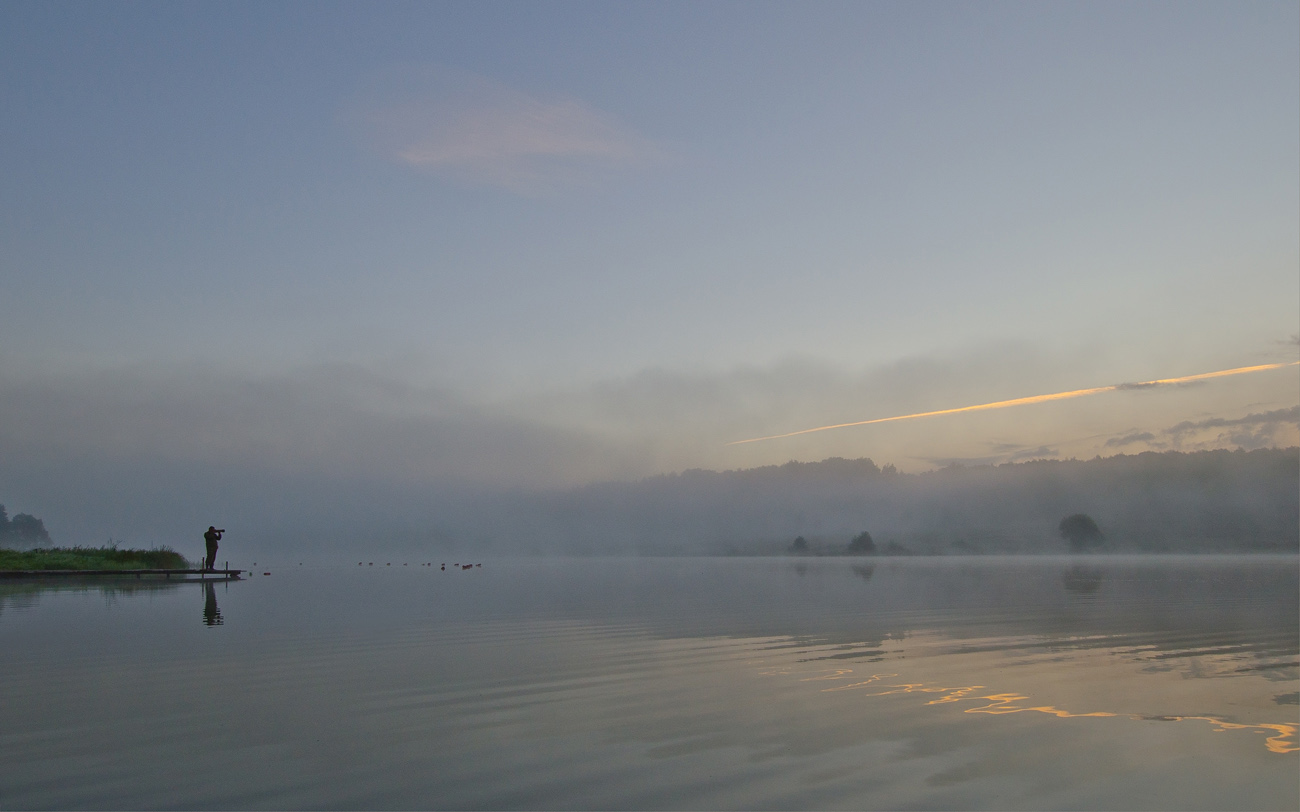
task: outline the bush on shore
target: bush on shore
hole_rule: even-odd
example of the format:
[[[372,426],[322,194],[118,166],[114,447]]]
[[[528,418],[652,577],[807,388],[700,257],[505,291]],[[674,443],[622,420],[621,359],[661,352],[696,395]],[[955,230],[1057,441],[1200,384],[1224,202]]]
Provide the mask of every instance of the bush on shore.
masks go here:
[[[184,557],[167,547],[146,550],[118,549],[110,547],[97,548],[81,547],[66,548],[49,548],[24,551],[0,549],[0,570],[32,571],[37,570],[120,570],[143,569],[187,569],[191,566]]]

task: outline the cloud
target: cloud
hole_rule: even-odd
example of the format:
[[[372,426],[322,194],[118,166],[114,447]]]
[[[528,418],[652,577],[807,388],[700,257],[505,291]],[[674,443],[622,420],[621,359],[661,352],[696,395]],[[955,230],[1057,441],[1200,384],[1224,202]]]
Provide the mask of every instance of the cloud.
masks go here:
[[[1008,461],[1013,462],[1030,459],[1037,459],[1050,458],[1059,456],[1059,450],[1045,446],[1038,446],[1037,448],[1021,450],[1011,455]]]
[[[1300,405],[1288,408],[1249,414],[1239,418],[1211,418],[1200,421],[1183,421],[1167,429],[1162,433],[1170,437],[1175,448],[1197,448],[1220,447],[1227,444],[1248,450],[1276,445],[1280,434],[1286,430],[1295,428],[1300,422]],[[1227,431],[1215,432],[1210,437],[1204,436],[1214,429],[1227,429]]]
[[[614,118],[574,98],[533,96],[481,77],[414,69],[376,90],[347,117],[362,130],[365,137],[386,159],[466,184],[495,187],[526,195],[544,194],[565,187],[595,185],[614,172],[644,165],[661,157],[662,151],[653,143],[617,122]]]
[[[1155,388],[1170,385],[1155,381],[1150,382],[1134,383],[1124,383],[1116,385],[1115,389],[1120,391],[1137,390]]]
[[[834,456],[875,456],[883,462],[898,461],[921,432],[928,439],[934,430],[856,435],[854,446],[768,447],[737,453],[723,444],[735,432],[779,421],[800,422],[827,409],[849,413],[866,405],[888,412],[910,408],[956,385],[976,385],[1006,363],[1008,351],[943,360],[915,359],[855,375],[807,360],[705,373],[653,370],[585,385],[489,394],[440,383],[437,374],[407,362],[337,363],[255,372],[204,364],[123,366],[109,369],[0,369],[0,500],[41,516],[62,541],[101,541],[111,535],[142,543],[167,543],[195,523],[223,522],[303,533],[326,524],[329,530],[436,526],[440,510],[470,492],[523,492],[644,476],[692,468],[736,468]],[[956,455],[965,450],[935,437],[924,448]]]
[[[1116,448],[1141,442],[1150,444],[1154,442],[1156,438],[1154,434],[1150,432],[1133,432],[1126,435],[1109,439],[1103,444],[1108,448]]]
[[[1203,386],[1206,382],[1202,380],[1170,380],[1168,381],[1156,381],[1121,383],[1113,387],[1115,391],[1127,391],[1177,387],[1184,388]]]
[[[1043,445],[1032,448],[1009,443],[990,444],[995,453],[987,455],[939,457],[913,457],[935,467],[995,465],[1031,460],[1056,458],[1060,456],[1060,450]]]
[[[450,479],[515,484],[547,477],[562,479],[572,464],[582,469],[581,460],[600,455],[592,440],[575,431],[527,419],[438,386],[420,386],[356,365],[335,362],[271,375],[250,375],[210,368],[100,371],[52,376],[2,375],[4,397],[0,399],[0,454],[9,460],[63,457],[66,461],[94,458],[215,467],[231,465],[247,470],[293,475],[329,475],[349,479],[436,484]]]
[[[1300,420],[1300,406],[1251,414],[1236,418],[1213,417],[1197,421],[1183,421],[1157,432],[1135,430],[1107,439],[1104,443],[1103,448],[1121,448],[1142,443],[1149,449],[1203,450],[1228,447],[1250,450],[1294,443],[1295,430]]]
[[[1154,398],[1133,398],[1145,410],[1126,412],[1114,431],[1075,440],[1064,439],[1116,405],[1084,398],[1032,413],[993,410],[947,421],[897,423],[862,431],[814,435],[792,442],[727,447],[727,439],[773,426],[806,424],[811,415],[899,414],[956,399],[982,400],[1014,386],[1030,390],[1076,370],[1031,347],[999,346],[948,358],[914,358],[854,373],[806,359],[713,372],[650,370],[584,385],[485,394],[438,382],[438,374],[408,362],[337,363],[258,373],[201,365],[90,370],[0,371],[0,501],[40,515],[62,540],[101,541],[109,535],[165,543],[190,525],[243,510],[243,526],[337,527],[431,527],[467,493],[520,493],[700,468],[725,470],[838,457],[871,457],[881,464],[917,461],[919,467],[993,464],[1038,458],[1087,457],[1117,447],[1237,448],[1295,444],[1300,407],[1238,417],[1186,421],[1163,431],[1148,427],[1174,424],[1177,415],[1215,413],[1231,406],[1196,401],[1196,409],[1171,413]]]
[[[1086,397],[1109,392],[1202,382],[1207,380],[1277,369],[1289,366],[1296,366],[1299,362],[1291,362],[1241,367],[1168,379],[1071,390],[943,409],[818,426],[784,433],[731,441],[728,445],[738,445],[786,439],[797,436],[827,431],[900,421],[948,416],[964,413],[1041,404]]]
[[[443,387],[413,385],[401,376],[347,364],[327,364],[269,374],[251,374],[195,364],[189,368],[117,369],[51,373],[0,373],[0,501],[43,517],[57,539],[64,542],[101,541],[111,535],[138,543],[174,543],[196,524],[223,523],[268,534],[437,532],[437,517],[467,493],[569,485],[622,475],[626,451],[589,433],[535,419]]]
[[[1167,433],[1179,434],[1200,429],[1235,426],[1254,426],[1262,424],[1272,424],[1282,422],[1295,422],[1300,421],[1300,405],[1284,409],[1275,410],[1263,413],[1252,413],[1240,418],[1229,419],[1223,418],[1212,418],[1198,422],[1184,421],[1168,429]]]
[[[1002,442],[1004,443],[994,443],[990,444],[990,448],[996,453],[1011,453],[1019,451],[1024,447],[1019,444]]]

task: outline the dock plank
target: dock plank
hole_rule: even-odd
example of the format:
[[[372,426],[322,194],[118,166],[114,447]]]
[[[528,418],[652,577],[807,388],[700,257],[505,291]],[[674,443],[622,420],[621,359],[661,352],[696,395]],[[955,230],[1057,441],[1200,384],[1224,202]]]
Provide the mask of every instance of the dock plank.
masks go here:
[[[200,569],[119,569],[97,570],[61,569],[57,570],[0,570],[0,578],[31,578],[60,577],[64,578],[89,576],[98,577],[110,576],[159,577],[166,579],[177,577],[188,580],[194,580],[188,576],[217,576],[226,579],[237,579],[246,571],[235,569],[212,570]]]

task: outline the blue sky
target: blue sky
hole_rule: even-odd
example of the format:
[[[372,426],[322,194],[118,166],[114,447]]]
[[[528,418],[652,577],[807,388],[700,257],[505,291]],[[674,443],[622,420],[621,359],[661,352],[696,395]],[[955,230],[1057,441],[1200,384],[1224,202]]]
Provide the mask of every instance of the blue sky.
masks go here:
[[[1300,13],[1296,3],[829,3],[13,4],[0,7],[0,207],[0,448],[8,461],[0,499],[53,511],[109,487],[92,476],[74,489],[60,471],[219,466],[314,475],[345,471],[406,485],[458,481],[532,487],[834,456],[867,456],[916,471],[957,459],[989,461],[1169,448],[1295,444],[1296,368],[1157,392],[1125,392],[1005,413],[831,432],[797,440],[728,448],[726,441],[831,423],[1295,359],[1300,325]],[[147,506],[147,488],[121,495]],[[1167,433],[1189,421],[1205,431]]]

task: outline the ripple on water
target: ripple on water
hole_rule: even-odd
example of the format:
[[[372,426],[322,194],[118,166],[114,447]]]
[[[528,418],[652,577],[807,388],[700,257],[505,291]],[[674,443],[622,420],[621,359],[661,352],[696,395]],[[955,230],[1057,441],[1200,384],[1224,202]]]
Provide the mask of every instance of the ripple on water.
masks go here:
[[[783,561],[554,562],[494,562],[457,581],[404,572],[300,572],[216,591],[225,624],[205,628],[203,595],[186,585],[107,600],[96,590],[28,594],[16,613],[0,594],[0,671],[8,699],[0,708],[0,782],[7,806],[42,808],[110,807],[791,808],[1295,808],[1295,732],[1300,681],[1296,569],[1294,559],[1280,564],[1090,562],[1086,573],[1072,563],[892,563],[873,566],[869,579],[845,562],[814,561],[800,574]]]

